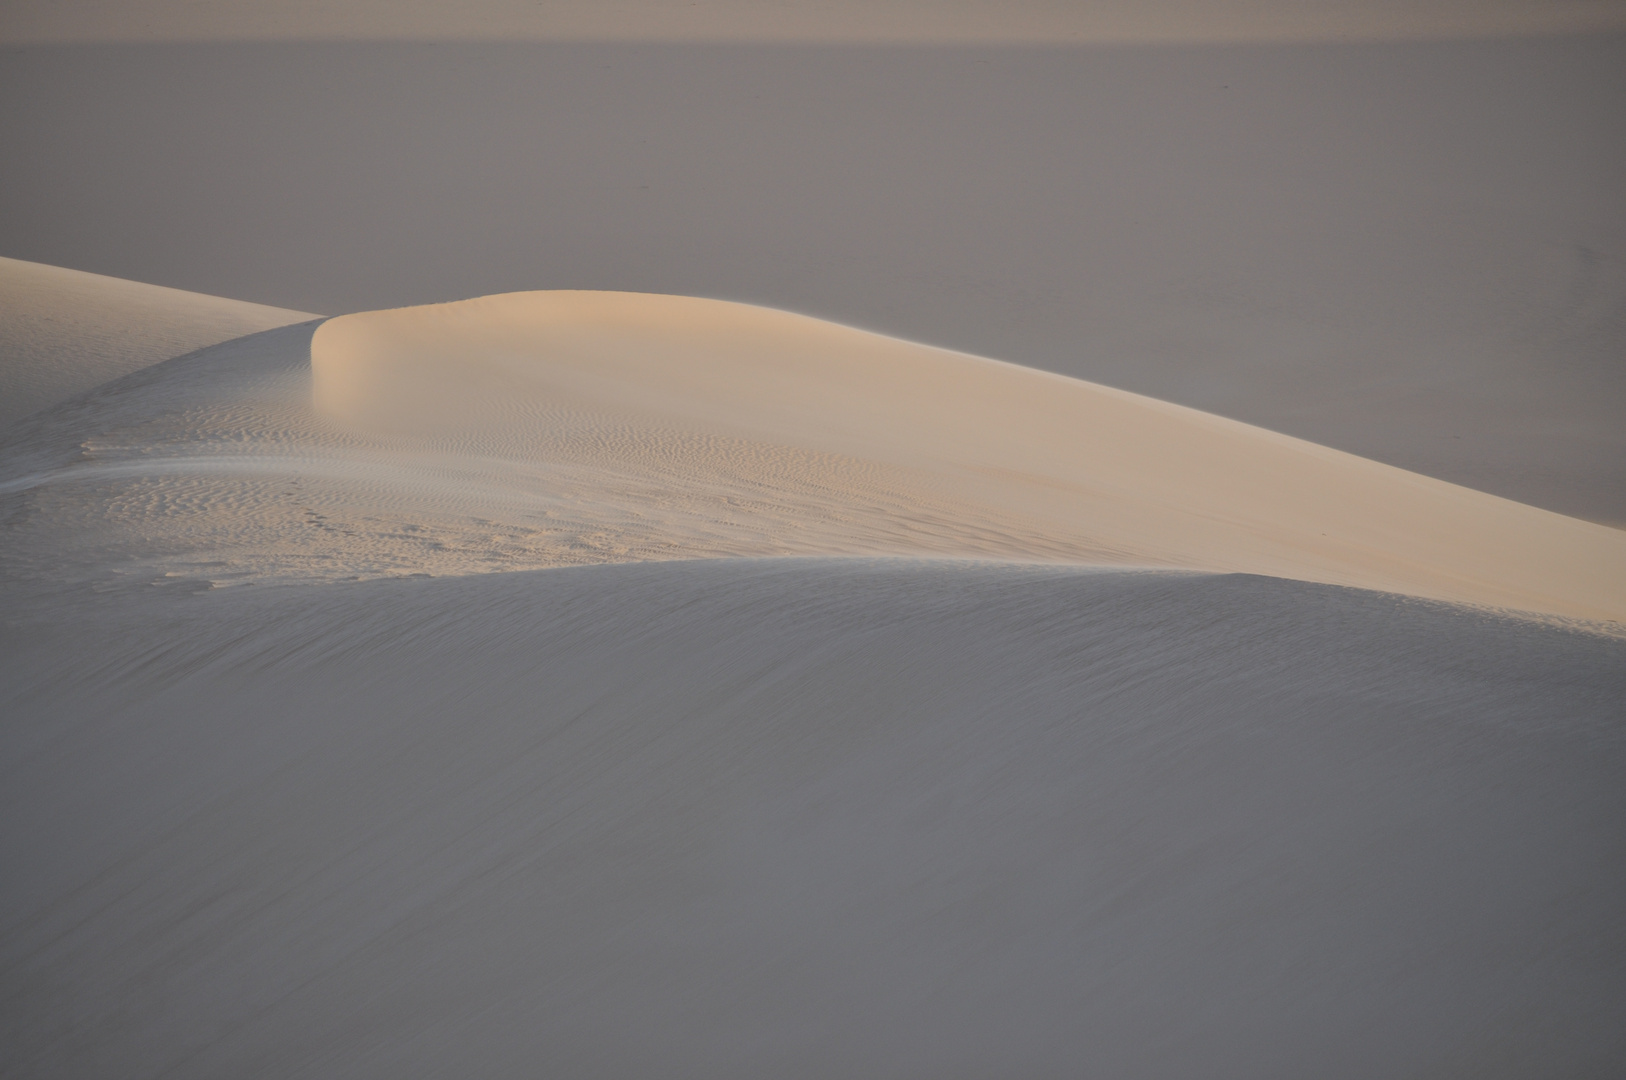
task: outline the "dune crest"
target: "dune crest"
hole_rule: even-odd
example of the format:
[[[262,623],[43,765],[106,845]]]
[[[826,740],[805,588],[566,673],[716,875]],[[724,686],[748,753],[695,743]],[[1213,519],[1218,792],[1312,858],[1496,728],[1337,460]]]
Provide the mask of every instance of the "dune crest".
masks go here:
[[[456,303],[343,316],[322,324],[311,342],[312,395],[317,411],[345,431],[451,457],[569,465],[614,474],[657,493],[668,475],[696,484],[737,485],[761,492],[819,492],[820,507],[775,506],[794,548],[841,551],[844,531],[864,553],[948,553],[1254,573],[1594,620],[1626,621],[1626,535],[1208,414],[1064,377],[745,304],[672,296],[564,291],[507,294]],[[783,545],[746,542],[719,554],[783,554]],[[878,515],[894,527],[873,532],[863,522]]]
[[[158,362],[237,337],[321,316],[58,267],[0,257],[0,422],[0,434],[21,419],[96,386]]]

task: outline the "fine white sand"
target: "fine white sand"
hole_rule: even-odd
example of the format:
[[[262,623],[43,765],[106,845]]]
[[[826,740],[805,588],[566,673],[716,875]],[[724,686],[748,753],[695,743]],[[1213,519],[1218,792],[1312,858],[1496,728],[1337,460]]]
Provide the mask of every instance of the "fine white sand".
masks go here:
[[[336,312],[560,285],[639,291],[518,293],[330,319],[0,258],[0,1077],[1111,1077],[1126,1080],[1613,1077],[1626,1057],[1626,534],[1548,511],[1626,523],[1623,5],[1615,0],[468,0],[13,0],[0,20],[0,245],[12,253]]]
[[[1105,1076],[1129,1079],[1607,1076],[1626,1053],[1622,735],[1626,648],[1616,640],[1283,580],[939,563],[799,559],[621,565],[459,578],[213,591],[55,589],[44,604],[7,606],[0,648],[0,1071],[9,1077],[691,1077]]]
[[[876,1076],[1102,1075],[1153,1078],[1604,1075],[1626,1052],[1622,921],[1626,535],[1148,397],[765,308],[672,296],[551,291],[278,326],[144,367],[21,419],[0,435],[0,1068],[5,1077]],[[1507,618],[1487,605],[1564,619]]]
[[[313,315],[18,260],[0,257],[0,436],[13,422],[96,386],[156,362],[260,330],[313,319]]]

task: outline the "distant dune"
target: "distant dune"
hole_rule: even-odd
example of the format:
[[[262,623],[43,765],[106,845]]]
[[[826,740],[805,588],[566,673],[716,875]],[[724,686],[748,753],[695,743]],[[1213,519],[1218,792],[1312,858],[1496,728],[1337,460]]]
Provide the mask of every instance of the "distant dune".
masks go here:
[[[147,365],[246,334],[317,317],[309,314],[0,257],[0,435],[16,420]]]

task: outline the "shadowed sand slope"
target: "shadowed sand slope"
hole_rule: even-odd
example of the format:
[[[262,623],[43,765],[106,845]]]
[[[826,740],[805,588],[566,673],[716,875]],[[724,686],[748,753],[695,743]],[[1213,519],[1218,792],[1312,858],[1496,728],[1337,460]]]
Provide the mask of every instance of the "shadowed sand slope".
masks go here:
[[[1593,619],[1626,620],[1626,535],[1211,415],[1073,379],[916,344],[773,310],[694,298],[612,293],[514,293],[454,304],[345,316],[321,325],[311,345],[314,407],[341,427],[477,460],[560,462],[655,486],[666,471],[788,498],[763,516],[783,515],[784,535],[836,548],[856,518],[861,549],[920,550],[1258,573]],[[793,504],[804,497],[829,504],[827,515]],[[746,543],[718,553],[764,554]]]
[[[0,633],[0,864],[0,1071],[9,1077],[874,1077],[1103,1076],[1125,1078],[1605,1077],[1626,1052],[1622,739],[1622,642],[1371,593],[1260,578],[926,562],[782,559],[623,565],[449,579],[217,590],[57,590],[39,607],[10,603]]]
[[[309,314],[0,257],[0,433],[21,418],[143,367],[232,338],[317,317]]]

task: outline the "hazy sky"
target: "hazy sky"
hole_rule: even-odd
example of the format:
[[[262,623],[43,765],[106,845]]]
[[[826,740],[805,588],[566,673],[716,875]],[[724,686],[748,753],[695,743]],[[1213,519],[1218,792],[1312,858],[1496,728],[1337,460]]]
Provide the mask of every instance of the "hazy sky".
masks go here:
[[[0,43],[296,39],[443,40],[491,39],[884,42],[1046,42],[1059,43],[1374,40],[1568,33],[1626,28],[1626,2],[1612,0],[1075,0],[558,0],[234,0],[9,0],[0,13]]]

